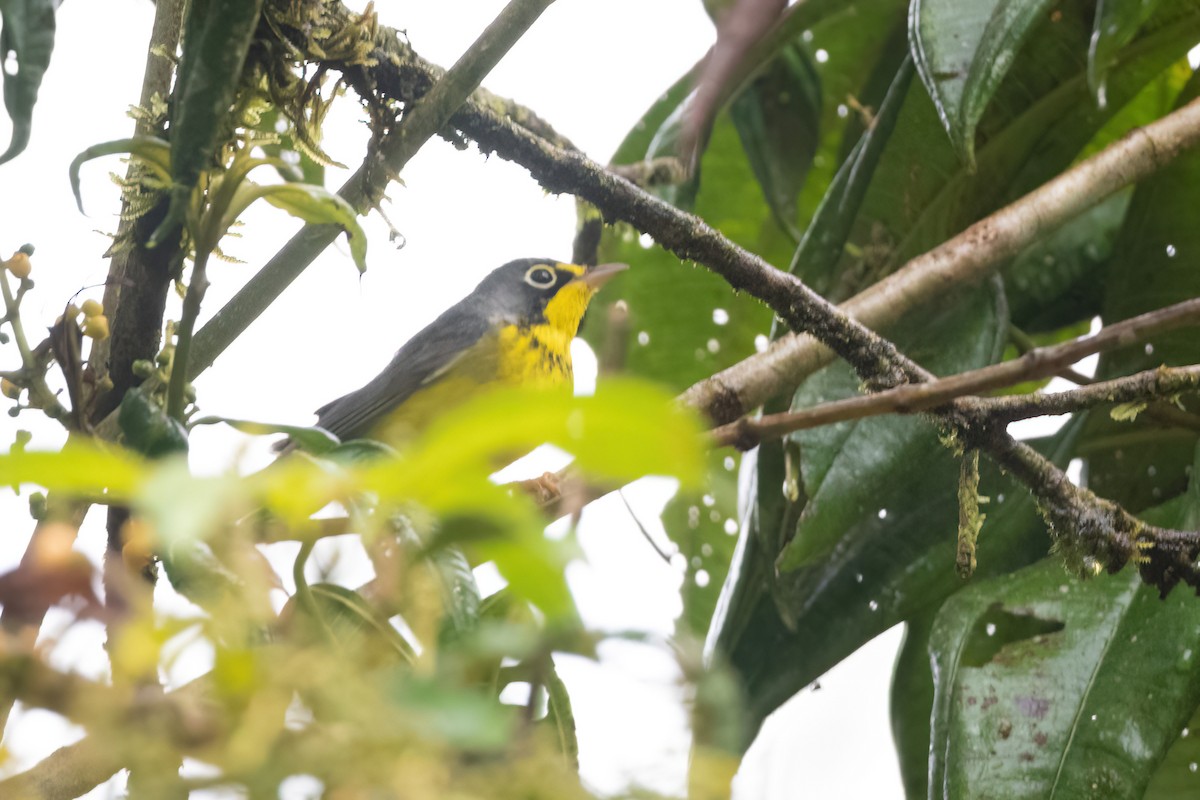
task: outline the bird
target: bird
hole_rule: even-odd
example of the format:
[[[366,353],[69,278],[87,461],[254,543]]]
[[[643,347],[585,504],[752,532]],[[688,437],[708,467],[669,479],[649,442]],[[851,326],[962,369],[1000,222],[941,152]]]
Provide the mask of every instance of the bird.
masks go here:
[[[317,409],[318,425],[343,441],[367,437],[391,444],[401,444],[413,438],[433,419],[490,386],[571,387],[573,377],[570,347],[591,299],[602,285],[629,265],[616,263],[583,266],[539,258],[525,258],[504,264],[487,275],[470,294],[453,306],[405,343],[379,375],[358,389]]]

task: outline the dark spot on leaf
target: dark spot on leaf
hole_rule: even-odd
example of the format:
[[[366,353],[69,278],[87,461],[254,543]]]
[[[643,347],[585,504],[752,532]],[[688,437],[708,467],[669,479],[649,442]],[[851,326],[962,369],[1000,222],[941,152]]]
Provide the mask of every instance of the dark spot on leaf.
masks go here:
[[[1016,696],[1014,700],[1016,707],[1025,715],[1036,719],[1040,719],[1044,718],[1050,707],[1050,701],[1046,698],[1030,696]]]
[[[1034,738],[1034,742],[1040,747],[1044,747],[1048,741],[1048,737],[1046,733],[1040,731],[1035,734]]]

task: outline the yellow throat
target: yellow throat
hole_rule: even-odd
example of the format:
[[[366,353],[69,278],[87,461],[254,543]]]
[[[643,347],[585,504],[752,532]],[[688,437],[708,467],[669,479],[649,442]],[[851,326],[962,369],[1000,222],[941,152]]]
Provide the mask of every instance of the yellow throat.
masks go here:
[[[579,265],[556,264],[557,269],[575,274],[578,278],[564,286],[547,302],[542,320],[526,325],[511,324],[501,329],[498,336],[499,379],[510,384],[546,387],[564,386],[571,389],[573,376],[570,346],[591,300],[597,288],[581,279],[587,270]]]

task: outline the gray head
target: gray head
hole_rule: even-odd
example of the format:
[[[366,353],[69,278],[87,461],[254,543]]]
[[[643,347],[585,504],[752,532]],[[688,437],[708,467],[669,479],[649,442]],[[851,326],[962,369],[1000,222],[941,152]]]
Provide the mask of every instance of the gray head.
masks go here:
[[[517,324],[523,326],[546,323],[565,328],[573,335],[591,298],[602,284],[618,272],[626,268],[625,264],[609,264],[587,267],[559,262],[552,259],[528,258],[509,262],[490,273],[462,303],[473,311],[480,309],[491,323]]]

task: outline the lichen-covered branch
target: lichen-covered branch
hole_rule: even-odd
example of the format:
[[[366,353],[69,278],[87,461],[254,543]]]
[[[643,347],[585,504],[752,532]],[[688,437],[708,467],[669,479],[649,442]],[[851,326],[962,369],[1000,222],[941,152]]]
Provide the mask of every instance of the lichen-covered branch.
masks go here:
[[[1029,488],[1035,497],[1039,510],[1049,526],[1055,549],[1064,559],[1068,567],[1083,575],[1117,571],[1132,560],[1144,580],[1158,589],[1163,597],[1181,580],[1196,587],[1197,533],[1165,529],[1145,523],[1119,506],[1071,483],[1066,476],[1028,446],[1007,436],[995,435],[988,442],[988,452],[995,462]]]
[[[1098,382],[1077,389],[1055,393],[1009,396],[989,399],[984,406],[993,423],[999,425],[1039,416],[1068,414],[1101,405],[1132,405],[1129,416],[1134,416],[1155,400],[1172,400],[1184,393],[1197,391],[1200,386],[1200,364],[1176,368],[1162,367],[1107,381]]]

